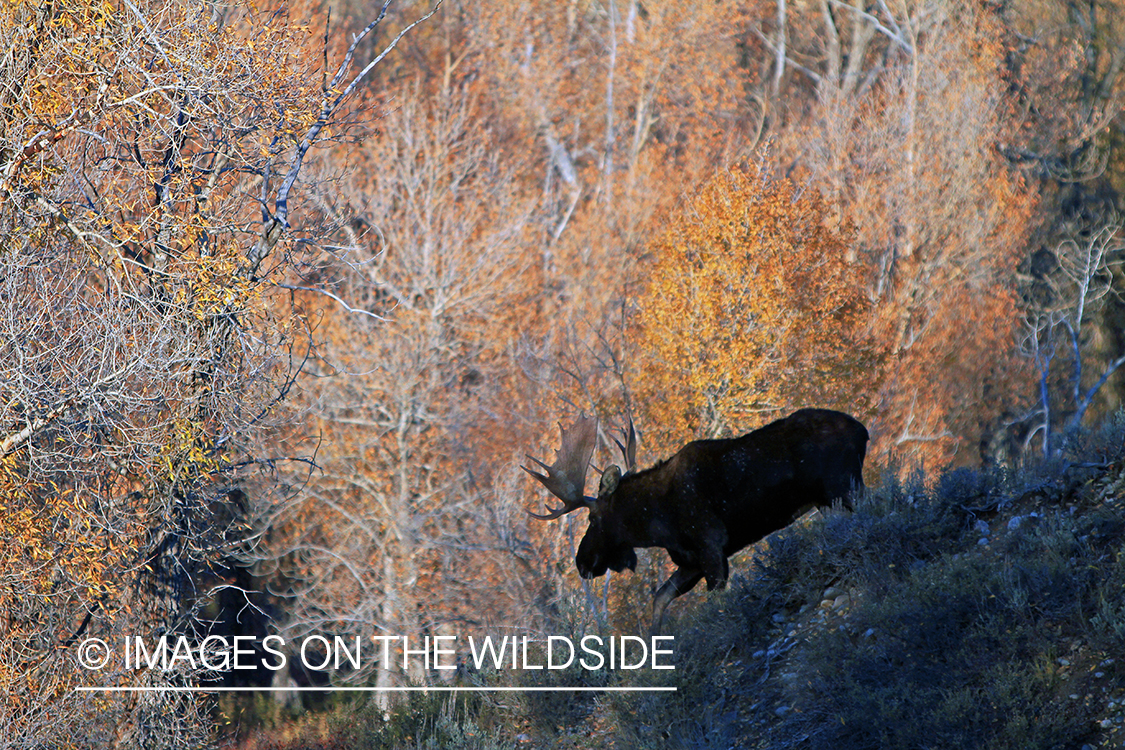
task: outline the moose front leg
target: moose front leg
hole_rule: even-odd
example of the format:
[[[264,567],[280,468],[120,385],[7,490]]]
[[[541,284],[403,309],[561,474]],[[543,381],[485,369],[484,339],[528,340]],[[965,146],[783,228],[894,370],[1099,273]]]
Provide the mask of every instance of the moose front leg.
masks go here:
[[[706,578],[708,591],[725,588],[729,577],[729,563],[727,559],[720,555],[704,562],[702,574]]]
[[[669,603],[677,597],[691,590],[703,577],[703,573],[699,570],[687,568],[678,568],[660,588],[654,597],[651,635],[659,635],[665,610]]]
[[[724,551],[727,540],[727,535],[721,524],[716,520],[710,527],[709,532],[704,538],[699,546],[698,567],[706,579],[708,591],[725,588],[729,575],[729,564]]]

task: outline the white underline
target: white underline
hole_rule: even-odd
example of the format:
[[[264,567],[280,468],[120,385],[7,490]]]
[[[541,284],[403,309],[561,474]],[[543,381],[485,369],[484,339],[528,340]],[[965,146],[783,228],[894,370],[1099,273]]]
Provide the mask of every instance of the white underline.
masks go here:
[[[79,686],[74,688],[74,692],[199,692],[203,693],[234,692],[673,692],[677,691],[677,687],[457,687],[441,686],[425,687],[419,686],[397,687],[219,687],[196,686],[192,687],[169,686],[165,687],[153,686]]]

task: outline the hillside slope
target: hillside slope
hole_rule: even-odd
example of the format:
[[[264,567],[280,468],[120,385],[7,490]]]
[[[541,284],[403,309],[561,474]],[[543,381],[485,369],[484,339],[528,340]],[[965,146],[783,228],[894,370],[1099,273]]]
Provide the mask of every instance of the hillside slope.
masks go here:
[[[878,748],[1120,748],[1125,741],[1125,466],[1122,456],[1122,422],[1119,418],[1097,434],[1080,441],[1068,457],[1017,472],[951,472],[929,485],[920,475],[909,482],[889,482],[866,497],[854,514],[838,513],[774,536],[728,593],[714,598],[688,617],[677,640],[679,700],[669,707],[662,696],[625,701],[618,714],[667,717],[650,731],[623,719],[635,747]]]

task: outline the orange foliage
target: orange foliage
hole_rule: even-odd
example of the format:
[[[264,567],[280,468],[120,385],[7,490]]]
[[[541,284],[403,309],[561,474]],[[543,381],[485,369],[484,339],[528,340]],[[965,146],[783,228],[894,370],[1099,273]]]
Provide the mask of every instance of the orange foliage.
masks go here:
[[[864,417],[879,387],[879,351],[868,331],[867,270],[850,258],[853,230],[827,226],[825,205],[813,191],[798,193],[789,181],[769,177],[760,169],[724,171],[707,183],[672,220],[668,230],[649,246],[648,284],[637,300],[635,390],[653,435],[669,451],[689,437],[712,437],[738,433],[803,406],[838,407]]]
[[[873,271],[869,291],[873,304],[873,329],[891,357],[873,429],[873,456],[892,454],[938,466],[952,462],[977,463],[990,452],[981,442],[1020,409],[1021,395],[1030,391],[1019,357],[1015,325],[1021,317],[1013,273],[1029,232],[1034,192],[1003,158],[997,147],[1014,138],[1018,119],[1003,71],[1006,52],[995,17],[972,4],[954,3],[931,11],[907,6],[879,10],[893,15],[898,35],[868,27],[852,29],[855,14],[843,14],[840,29],[826,27],[820,11],[795,9],[790,46],[809,50],[819,80],[815,98],[796,91],[809,75],[793,72],[790,93],[800,118],[779,129],[778,149],[796,162],[797,173],[822,188],[834,211],[855,223],[858,260]]]
[[[319,411],[308,423],[324,440],[309,497],[330,497],[347,515],[326,514],[318,503],[305,504],[300,517],[288,516],[278,539],[346,554],[363,583],[328,554],[301,555],[301,575],[331,582],[309,593],[309,607],[328,599],[349,608],[359,599],[381,627],[409,630],[453,619],[470,622],[529,622],[543,602],[543,575],[557,556],[543,553],[544,546],[563,543],[548,529],[526,527],[526,489],[512,473],[512,447],[535,437],[561,392],[585,403],[621,396],[609,362],[623,352],[619,317],[634,258],[651,220],[674,202],[682,189],[721,161],[740,137],[726,126],[736,120],[739,93],[726,82],[738,76],[728,8],[711,4],[686,15],[673,3],[620,3],[611,19],[597,5],[549,3],[492,2],[444,8],[440,20],[409,39],[408,61],[427,60],[427,69],[396,78],[371,95],[391,103],[361,153],[338,151],[326,166],[348,165],[347,200],[324,197],[323,213],[339,226],[344,256],[326,257],[312,277],[330,280],[339,297],[387,319],[381,322],[342,313],[323,297],[301,295],[300,304],[326,318],[315,334],[327,377],[301,395]],[[295,611],[294,628],[313,622]],[[480,552],[456,555],[460,545]]]
[[[198,673],[82,669],[75,658],[79,643],[91,635],[118,644],[124,635],[190,632],[199,602],[211,584],[207,568],[236,549],[227,493],[250,436],[265,420],[284,380],[274,358],[287,324],[267,315],[268,269],[251,276],[245,259],[262,209],[256,198],[316,112],[317,91],[307,86],[308,69],[293,65],[309,35],[286,17],[175,2],[115,4],[98,0],[68,0],[54,4],[6,3],[0,16],[0,229],[5,248],[0,263],[0,515],[3,519],[0,556],[0,727],[15,744],[104,747],[115,737],[123,744],[204,744],[207,730],[193,708],[196,698],[175,699],[181,722],[147,726],[136,718],[164,700],[92,699],[69,688],[119,682],[157,684],[197,678]]]
[[[1015,269],[1029,232],[1034,198],[1019,174],[1010,169],[996,150],[1012,114],[998,70],[1004,52],[991,19],[981,16],[965,26],[971,37],[948,38],[949,27],[933,32],[910,65],[919,67],[917,91],[885,89],[863,119],[870,145],[877,133],[890,133],[904,106],[913,113],[915,130],[898,143],[905,153],[895,153],[893,140],[880,155],[893,169],[882,185],[877,179],[861,180],[863,200],[851,205],[847,211],[862,227],[861,244],[883,266],[877,288],[879,322],[894,359],[881,411],[879,453],[891,451],[938,466],[951,462],[977,463],[988,456],[990,447],[978,442],[1001,429],[1001,423],[1020,410],[1022,400],[1029,392],[1026,363],[1018,356],[1020,302],[1015,292]],[[872,158],[870,149],[855,160]],[[948,23],[972,21],[972,16]]]

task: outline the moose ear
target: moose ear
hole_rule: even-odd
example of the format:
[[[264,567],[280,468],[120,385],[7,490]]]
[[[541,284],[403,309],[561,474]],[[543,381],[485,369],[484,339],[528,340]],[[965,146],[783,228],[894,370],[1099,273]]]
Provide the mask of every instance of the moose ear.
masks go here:
[[[604,470],[601,477],[598,495],[599,499],[607,496],[613,493],[617,488],[622,475],[622,471],[617,465],[611,465]]]

